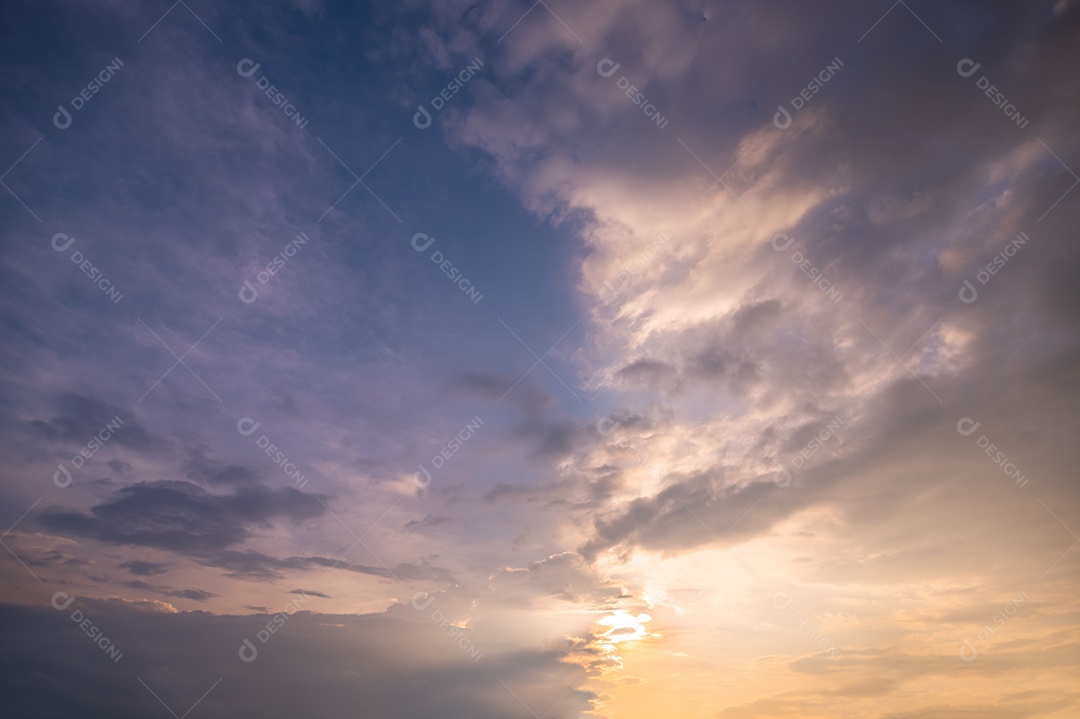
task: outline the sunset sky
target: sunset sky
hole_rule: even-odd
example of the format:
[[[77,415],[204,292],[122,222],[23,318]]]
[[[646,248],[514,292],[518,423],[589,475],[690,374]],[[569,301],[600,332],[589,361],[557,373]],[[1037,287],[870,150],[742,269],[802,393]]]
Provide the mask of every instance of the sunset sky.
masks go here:
[[[4,2],[0,163],[3,480],[0,484],[0,715],[13,717],[517,719],[1070,719],[1080,710],[1080,1],[749,2],[745,0],[448,0],[396,2]]]

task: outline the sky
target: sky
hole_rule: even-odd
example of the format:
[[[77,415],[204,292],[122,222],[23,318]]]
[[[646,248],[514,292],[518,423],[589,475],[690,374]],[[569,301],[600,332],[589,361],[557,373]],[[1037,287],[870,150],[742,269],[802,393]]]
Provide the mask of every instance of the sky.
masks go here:
[[[28,717],[359,717],[799,719],[1064,719],[1080,713],[1080,414],[1080,1],[1010,3],[488,0],[384,3],[14,1],[0,9],[0,237],[0,427],[0,627],[0,713]]]

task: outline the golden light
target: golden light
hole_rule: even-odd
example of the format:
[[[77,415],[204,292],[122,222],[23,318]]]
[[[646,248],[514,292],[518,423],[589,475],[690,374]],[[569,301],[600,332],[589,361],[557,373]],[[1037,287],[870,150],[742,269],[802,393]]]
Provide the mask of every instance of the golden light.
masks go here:
[[[622,610],[616,610],[613,615],[602,618],[599,622],[602,626],[610,627],[607,631],[598,635],[598,639],[609,644],[614,644],[641,639],[649,634],[644,624],[652,620],[650,615],[643,613],[636,616]]]

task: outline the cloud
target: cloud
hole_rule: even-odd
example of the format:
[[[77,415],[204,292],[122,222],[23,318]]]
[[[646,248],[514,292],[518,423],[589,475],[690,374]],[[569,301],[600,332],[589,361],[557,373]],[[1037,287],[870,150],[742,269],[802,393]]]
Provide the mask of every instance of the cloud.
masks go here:
[[[167,596],[200,602],[204,602],[220,595],[203,590],[191,588],[178,590],[152,585],[140,580],[133,580],[122,583],[125,587],[155,592]]]
[[[298,522],[319,517],[326,512],[325,505],[316,497],[291,488],[273,490],[260,487],[243,487],[228,495],[215,495],[190,482],[177,480],[138,483],[118,490],[111,501],[94,506],[89,513],[56,511],[42,512],[39,521],[52,529],[112,544],[153,547],[189,554],[218,550],[238,544],[252,536],[252,528],[280,518]]]
[[[167,573],[169,565],[165,563],[159,563],[140,560],[130,560],[120,564],[119,566],[126,569],[132,574],[138,576],[150,576]]]
[[[0,660],[14,668],[0,679],[0,710],[7,714],[58,715],[80,706],[108,706],[112,718],[143,717],[165,709],[137,678],[172,707],[189,707],[205,694],[196,710],[211,715],[242,715],[252,713],[271,719],[312,711],[339,714],[359,707],[377,708],[381,716],[404,719],[432,715],[454,719],[496,719],[524,711],[517,697],[542,712],[555,705],[561,714],[575,714],[588,708],[595,695],[573,687],[585,677],[581,668],[561,662],[563,652],[530,650],[485,653],[475,662],[425,614],[411,608],[400,618],[384,615],[332,615],[293,610],[265,643],[257,635],[272,619],[271,615],[217,616],[200,612],[169,614],[139,611],[120,604],[77,598],[67,611],[0,604],[0,619],[14,632],[3,646]],[[78,609],[122,655],[115,662],[74,625],[69,615]],[[242,662],[240,652],[246,638],[258,650],[253,662]],[[15,662],[16,646],[23,659]]]
[[[195,451],[183,468],[185,476],[193,481],[213,485],[244,485],[258,482],[260,476],[258,471],[250,467],[231,463],[227,463],[207,457],[204,453]]]
[[[1069,69],[1077,67],[1077,3],[830,7],[645,2],[528,4],[447,0],[429,8],[352,13],[302,2],[303,16],[252,6],[259,37],[239,35],[224,10],[162,18],[138,8],[24,7],[29,28],[61,15],[48,60],[11,74],[22,93],[8,115],[11,160],[41,139],[10,176],[13,239],[3,261],[6,423],[21,429],[9,451],[11,521],[39,522],[72,541],[11,532],[5,540],[21,562],[69,590],[154,592],[216,611],[274,611],[315,585],[323,608],[392,607],[384,616],[293,614],[260,650],[256,681],[246,681],[234,645],[270,620],[175,612],[155,623],[131,618],[111,601],[76,605],[124,642],[173,708],[225,676],[200,709],[222,715],[366,708],[379,715],[502,716],[524,710],[507,687],[540,714],[570,689],[555,715],[652,713],[671,696],[726,716],[822,716],[881,712],[866,683],[891,707],[907,709],[936,674],[961,678],[913,711],[1018,716],[1065,711],[1074,694],[1012,687],[1016,667],[1041,667],[1051,688],[1075,642],[1060,636],[1075,588],[1075,408],[1080,397],[1075,178],[1080,110]],[[160,711],[149,694],[134,699],[72,622],[51,610],[23,566],[9,559],[10,594],[46,610],[10,609],[8,625],[39,629],[10,687],[14,709],[66,715],[96,704],[118,717]],[[135,54],[66,132],[41,115],[97,72],[95,38],[118,26]],[[966,674],[940,658],[997,612],[997,588],[1019,584],[1041,595],[1024,614]],[[643,612],[647,603],[656,631],[622,668],[595,643],[590,624],[607,611]],[[111,479],[83,476],[59,494],[46,478],[119,412],[126,422],[98,458]],[[478,307],[408,245],[414,228],[438,235],[438,248],[487,293]],[[482,407],[484,428],[418,493],[410,475]],[[116,306],[48,242],[60,228],[126,295]],[[955,67],[967,54],[1032,122],[1022,130]],[[485,68],[452,96],[426,133],[409,121],[474,56]],[[313,123],[300,129],[233,63],[247,56]],[[312,238],[264,283],[257,273],[301,229]],[[540,366],[496,320],[504,317],[536,351],[582,318]],[[476,668],[463,661],[435,610],[485,653]],[[844,645],[844,663],[820,657],[803,621]],[[740,691],[720,705],[693,678],[722,675]],[[836,57],[842,68],[801,108],[792,101]],[[1031,480],[1019,487],[982,448],[985,438]],[[769,601],[776,584],[798,599],[799,620],[776,612]],[[991,276],[1001,245],[1022,230],[1032,239]],[[582,673],[567,660],[589,667],[608,697],[571,689]],[[660,128],[622,86],[633,83],[670,124]],[[263,439],[311,479],[302,492]],[[235,293],[244,278],[259,285],[258,302],[241,304]],[[997,695],[955,693],[974,674]],[[360,68],[365,79],[355,99],[338,92]],[[239,416],[258,418],[259,435],[237,434]],[[780,103],[794,112],[788,129],[771,121]],[[971,438],[955,430],[964,415],[982,423]],[[425,614],[406,599],[418,590],[434,602]],[[763,674],[789,683],[786,692],[760,688]],[[966,279],[979,289],[974,304],[957,296]],[[345,191],[388,148],[361,188]],[[620,65],[610,78],[597,71],[603,58]],[[166,570],[175,589],[150,584]]]
[[[404,562],[395,564],[391,567],[366,565],[349,561],[342,558],[335,559],[321,556],[293,556],[285,558],[278,558],[253,550],[223,550],[200,555],[207,565],[228,570],[231,577],[255,581],[268,581],[282,578],[284,570],[306,570],[315,568],[338,569],[386,579],[401,580],[420,580],[444,582],[452,582],[455,578],[451,572],[424,561],[420,565]]]
[[[61,395],[56,402],[56,416],[49,420],[31,420],[28,424],[37,436],[49,441],[84,446],[105,430],[108,435],[108,441],[116,445],[142,452],[158,452],[168,447],[167,441],[147,430],[131,412],[89,396],[72,393]],[[118,425],[114,430],[106,429]]]

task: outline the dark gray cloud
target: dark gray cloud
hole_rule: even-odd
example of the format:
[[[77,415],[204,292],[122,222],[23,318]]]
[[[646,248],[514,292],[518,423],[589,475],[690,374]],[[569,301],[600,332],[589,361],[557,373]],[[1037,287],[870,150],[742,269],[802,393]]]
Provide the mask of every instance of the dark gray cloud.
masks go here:
[[[106,428],[110,423],[117,424],[116,418],[122,423],[117,429],[109,431],[108,443],[142,452],[158,452],[168,447],[168,441],[145,428],[131,410],[126,410],[90,396],[68,393],[58,398],[55,404],[56,416],[48,420],[33,419],[27,424],[37,436],[52,442],[78,445],[75,449],[85,445]]]
[[[676,392],[681,387],[681,383],[678,369],[670,363],[647,358],[639,358],[622,367],[616,371],[615,375],[617,379],[632,387],[654,389],[670,392]]]
[[[130,560],[120,564],[119,566],[126,569],[132,574],[138,576],[150,576],[167,573],[170,565],[163,563],[152,562],[140,560]]]
[[[200,589],[190,589],[170,590],[163,590],[162,594],[168,596],[202,602],[220,595]]]
[[[183,467],[184,474],[193,481],[214,485],[244,485],[258,482],[260,475],[256,469],[238,464],[224,462],[210,458],[201,450],[195,450]]]
[[[153,592],[166,596],[200,602],[204,602],[214,597],[220,596],[218,594],[195,588],[181,589],[172,589],[165,587],[156,586],[140,580],[124,581],[123,586],[130,588]]]
[[[54,510],[41,513],[39,521],[50,529],[111,544],[152,547],[190,554],[219,550],[242,542],[252,536],[252,529],[276,519],[285,519],[296,522],[317,518],[326,512],[325,506],[317,497],[292,488],[274,490],[256,486],[246,486],[229,495],[215,495],[190,482],[165,480],[132,485],[119,490],[110,501],[95,506],[87,513]]]
[[[213,494],[195,484],[185,481],[160,481],[134,485],[118,490],[110,501],[92,507],[89,513],[52,510],[43,512],[37,520],[53,531],[97,540],[108,544],[149,547],[170,551],[193,559],[205,565],[227,570],[231,577],[255,581],[269,581],[282,578],[285,571],[318,568],[335,568],[387,579],[453,581],[453,574],[426,561],[419,564],[402,562],[389,567],[369,565],[321,556],[294,556],[279,558],[256,550],[235,548],[256,535],[258,529],[278,519],[298,523],[320,518],[328,511],[322,498],[292,488],[272,489],[245,482],[231,494]],[[151,576],[164,570],[166,565],[132,559],[120,565],[138,576]]]
[[[451,582],[455,580],[453,573],[424,561],[420,564],[399,563],[390,567],[367,565],[350,561],[343,557],[335,559],[321,556],[294,556],[283,558],[274,557],[254,550],[222,550],[198,555],[206,565],[227,570],[231,577],[253,581],[269,581],[282,578],[287,570],[306,570],[315,568],[340,569],[385,579],[402,580],[425,580],[441,582]]]
[[[800,505],[789,492],[786,496],[782,489],[768,479],[743,486],[724,486],[722,469],[715,471],[678,479],[653,497],[638,498],[610,517],[597,519],[594,537],[581,548],[582,556],[591,561],[601,551],[626,543],[668,551],[721,542],[736,543],[756,534]],[[762,503],[768,504],[762,511],[753,511]]]
[[[46,607],[0,605],[0,621],[7,639],[0,650],[0,664],[6,667],[0,679],[0,712],[7,716],[62,717],[103,708],[115,719],[155,716],[167,712],[146,686],[181,715],[205,694],[192,716],[333,717],[360,710],[391,719],[437,716],[452,719],[503,719],[526,711],[504,683],[540,713],[557,704],[554,716],[577,715],[595,696],[579,689],[568,693],[585,675],[581,668],[562,662],[565,650],[496,652],[489,649],[475,662],[424,613],[400,604],[391,615],[329,615],[301,611],[285,615],[284,624],[263,643],[257,636],[271,620],[271,615],[216,616],[201,612],[173,614],[138,610],[119,602],[101,602],[79,598],[64,612],[52,608]],[[69,615],[79,609],[123,655],[115,662],[78,628]],[[242,662],[239,651],[245,638],[259,651],[253,662]]]

